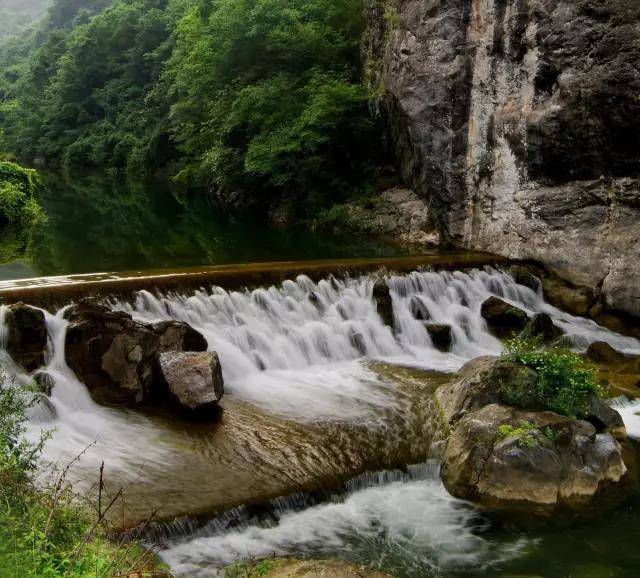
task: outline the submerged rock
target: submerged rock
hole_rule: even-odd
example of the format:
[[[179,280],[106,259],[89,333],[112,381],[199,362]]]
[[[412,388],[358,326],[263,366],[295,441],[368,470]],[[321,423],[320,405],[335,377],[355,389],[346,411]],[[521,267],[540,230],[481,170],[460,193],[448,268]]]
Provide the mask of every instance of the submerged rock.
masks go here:
[[[509,271],[514,279],[515,282],[528,288],[536,292],[542,287],[542,283],[540,279],[534,275],[524,266],[514,266]]]
[[[627,359],[625,355],[612,347],[612,346],[605,342],[593,342],[588,348],[586,354],[587,358],[597,363],[609,365],[610,364],[618,364],[623,362]]]
[[[55,385],[55,381],[51,375],[45,371],[39,371],[32,377],[37,387],[38,393],[42,394],[47,397],[51,396],[53,389]]]
[[[47,346],[47,331],[44,314],[41,310],[19,302],[9,307],[6,313],[6,323],[8,330],[7,350],[14,360],[29,372],[33,371],[44,364],[45,353]]]
[[[617,504],[633,492],[631,480],[635,474],[635,453],[628,441],[624,424],[619,414],[599,398],[592,396],[589,402],[590,407],[584,420],[575,420],[547,411],[536,411],[537,408],[518,409],[504,405],[502,393],[505,387],[516,385],[524,391],[534,388],[538,377],[535,371],[517,363],[487,357],[474,360],[465,365],[454,382],[439,387],[434,396],[446,439],[442,453],[442,479],[449,492],[460,498],[473,500],[489,508],[506,513],[523,513],[547,516],[558,513],[588,513],[593,506],[607,508]]]
[[[434,346],[441,351],[446,352],[451,349],[453,342],[452,326],[444,324],[427,323],[426,328]]]
[[[187,352],[171,351],[158,354],[159,375],[167,386],[170,396],[179,407],[191,413],[206,414],[216,407],[219,400],[224,396],[224,384],[221,367],[218,356],[215,352]]]
[[[486,321],[491,332],[500,338],[507,337],[520,332],[525,328],[528,322],[528,315],[522,310],[510,304],[495,296],[491,296],[482,303],[481,314]]]

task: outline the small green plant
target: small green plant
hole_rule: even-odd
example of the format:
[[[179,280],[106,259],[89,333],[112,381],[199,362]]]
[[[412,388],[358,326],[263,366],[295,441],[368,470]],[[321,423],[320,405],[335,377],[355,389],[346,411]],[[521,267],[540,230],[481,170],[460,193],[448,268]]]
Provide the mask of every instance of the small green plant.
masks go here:
[[[5,578],[83,578],[87,577],[106,578],[130,571],[155,567],[155,556],[134,542],[120,547],[107,539],[109,528],[105,515],[110,506],[97,502],[97,516],[87,508],[79,506],[72,485],[66,481],[67,467],[61,472],[42,470],[41,451],[49,436],[47,431],[34,440],[28,438],[27,411],[38,399],[32,388],[20,387],[7,378],[0,367],[0,577]],[[102,487],[102,469],[99,486]]]
[[[589,408],[589,398],[594,395],[600,397],[604,395],[603,386],[596,381],[595,371],[579,354],[563,348],[543,349],[538,341],[516,339],[506,341],[504,359],[520,363],[535,370],[538,376],[536,383],[525,385],[520,383],[503,385],[501,391],[504,403],[526,409],[547,409],[574,419],[586,416]]]
[[[398,30],[402,27],[403,23],[403,19],[398,10],[395,6],[391,5],[386,5],[384,17],[389,29],[394,31]]]
[[[499,437],[503,439],[510,437],[518,437],[518,446],[524,449],[534,447],[536,442],[535,438],[531,435],[532,431],[537,430],[536,426],[529,422],[525,421],[521,421],[516,427],[509,424],[504,424],[498,427],[498,431]]]
[[[555,443],[560,438],[561,432],[558,430],[553,430],[550,426],[549,428],[548,426],[544,428],[543,432],[546,438],[552,442]]]

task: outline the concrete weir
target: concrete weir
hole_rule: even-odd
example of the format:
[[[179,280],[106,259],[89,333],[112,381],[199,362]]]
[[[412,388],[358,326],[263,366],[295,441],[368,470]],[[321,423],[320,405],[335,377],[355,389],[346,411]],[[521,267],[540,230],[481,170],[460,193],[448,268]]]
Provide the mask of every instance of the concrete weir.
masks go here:
[[[395,258],[381,258],[255,263],[178,269],[100,273],[36,278],[0,282],[0,298],[5,305],[21,301],[46,308],[53,309],[72,301],[91,296],[99,297],[114,296],[125,298],[140,290],[155,291],[188,291],[207,286],[216,285],[230,290],[272,285],[304,274],[315,281],[331,275],[338,276],[364,274],[380,269],[401,273],[427,267],[447,270],[479,267],[508,263],[507,259],[487,253],[465,252],[447,252],[443,253]]]

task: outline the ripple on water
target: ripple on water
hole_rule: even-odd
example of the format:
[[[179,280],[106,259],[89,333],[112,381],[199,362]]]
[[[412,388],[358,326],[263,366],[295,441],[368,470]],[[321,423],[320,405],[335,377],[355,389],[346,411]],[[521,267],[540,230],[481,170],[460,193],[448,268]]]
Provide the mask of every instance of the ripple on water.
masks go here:
[[[273,519],[245,521],[230,529],[214,523],[189,538],[177,540],[160,554],[178,575],[197,577],[211,576],[214,570],[235,561],[265,557],[294,555],[314,558],[337,557],[386,568],[393,568],[398,575],[429,576],[445,571],[486,568],[519,554],[528,544],[527,539],[517,538],[507,543],[496,544],[481,536],[485,525],[474,508],[448,494],[439,479],[436,466],[432,465],[410,468],[409,473],[391,472],[359,478],[351,483],[352,490],[344,496],[335,496],[329,501],[303,510],[289,509],[276,511]]]

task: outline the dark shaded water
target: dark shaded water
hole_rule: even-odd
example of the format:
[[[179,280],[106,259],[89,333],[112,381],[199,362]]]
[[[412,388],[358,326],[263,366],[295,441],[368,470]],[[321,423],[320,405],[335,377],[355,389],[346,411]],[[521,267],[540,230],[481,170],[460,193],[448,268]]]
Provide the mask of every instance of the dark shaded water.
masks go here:
[[[45,186],[38,196],[48,220],[29,232],[21,232],[20,238],[3,239],[0,270],[0,280],[79,273],[152,269],[250,262],[358,257],[388,257],[406,254],[403,250],[376,240],[304,230],[279,230],[267,225],[266,219],[234,221],[228,218],[203,194],[189,194],[166,182],[152,181],[132,183],[114,180],[102,175],[75,175],[70,180],[54,174],[43,174]]]

